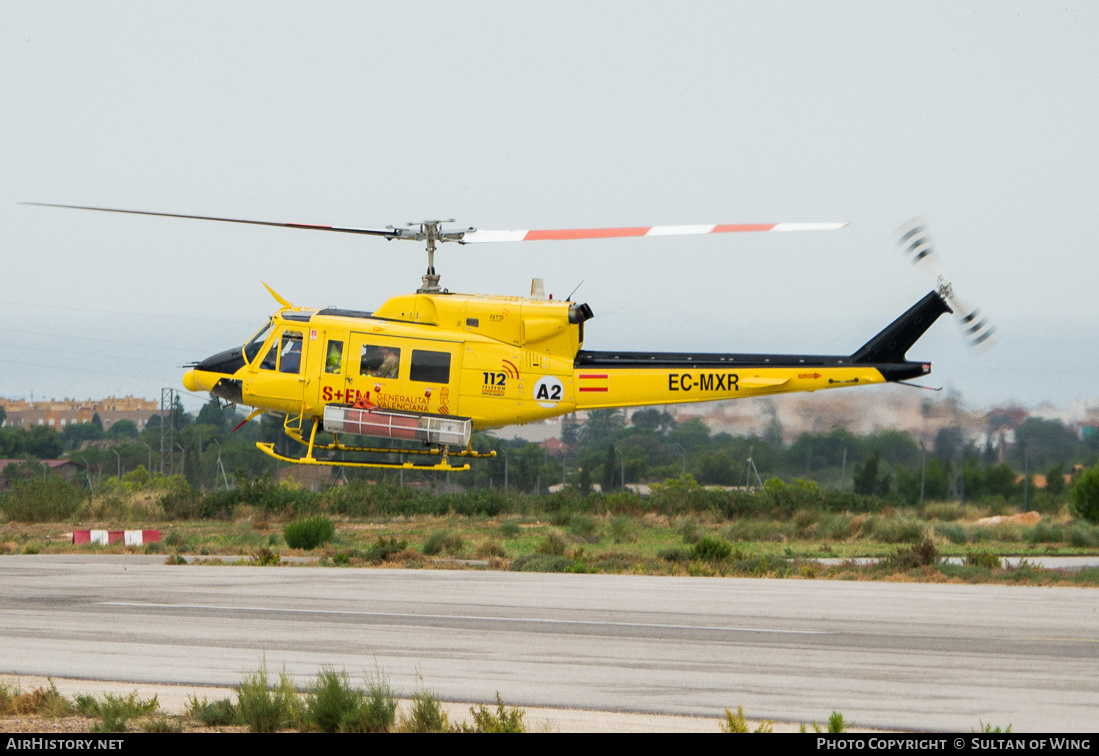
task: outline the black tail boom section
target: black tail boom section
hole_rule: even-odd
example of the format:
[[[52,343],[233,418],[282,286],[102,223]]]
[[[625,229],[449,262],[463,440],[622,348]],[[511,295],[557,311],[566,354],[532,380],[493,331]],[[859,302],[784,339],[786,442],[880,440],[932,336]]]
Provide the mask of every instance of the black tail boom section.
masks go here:
[[[797,367],[801,368],[850,366],[855,364],[875,368],[888,382],[899,382],[930,373],[930,362],[909,362],[905,354],[942,313],[953,312],[936,292],[931,292],[875,336],[852,355],[847,356],[708,353],[666,353],[599,351],[579,351],[573,364],[579,369],[640,368],[660,369],[754,368]]]

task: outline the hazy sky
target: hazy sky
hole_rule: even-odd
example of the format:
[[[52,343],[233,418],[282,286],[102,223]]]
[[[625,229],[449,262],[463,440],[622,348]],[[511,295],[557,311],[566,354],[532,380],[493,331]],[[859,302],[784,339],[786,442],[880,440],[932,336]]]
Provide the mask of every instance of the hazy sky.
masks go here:
[[[955,325],[943,319],[909,354],[935,363],[930,383],[955,387],[971,402],[1099,399],[1099,306],[1094,217],[1099,198],[1099,4],[1092,2],[609,2],[553,3],[0,2],[0,243],[8,327],[0,341],[0,397],[159,395],[160,386],[181,387],[179,365],[243,342],[276,307],[260,280],[297,304],[368,309],[418,286],[425,258],[419,245],[340,235],[25,207],[24,200],[370,227],[441,217],[488,229],[794,221],[851,221],[843,231],[443,247],[436,264],[450,290],[523,295],[536,275],[559,297],[576,287],[597,315],[587,330],[587,348],[850,353],[930,289],[930,282],[896,253],[890,231],[914,214],[927,214],[954,288],[995,318],[1003,340],[982,358],[966,355]]]

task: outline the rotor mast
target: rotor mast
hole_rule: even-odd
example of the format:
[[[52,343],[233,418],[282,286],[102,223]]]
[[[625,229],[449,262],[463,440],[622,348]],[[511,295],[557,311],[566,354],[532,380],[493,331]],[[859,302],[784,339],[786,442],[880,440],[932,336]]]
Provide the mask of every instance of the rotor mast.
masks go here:
[[[455,219],[445,220],[427,220],[418,222],[408,223],[407,227],[418,228],[418,232],[411,234],[411,238],[425,241],[428,260],[427,271],[421,278],[423,284],[416,293],[438,293],[442,290],[439,285],[440,275],[436,273],[434,265],[434,256],[437,244],[444,241],[460,241],[464,232],[454,232],[448,233],[440,230],[440,225],[444,223],[453,223]]]

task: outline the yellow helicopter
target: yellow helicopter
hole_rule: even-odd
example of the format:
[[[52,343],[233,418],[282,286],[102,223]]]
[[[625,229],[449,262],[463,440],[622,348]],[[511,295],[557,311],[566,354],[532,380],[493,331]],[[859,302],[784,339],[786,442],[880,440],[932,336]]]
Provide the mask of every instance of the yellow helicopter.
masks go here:
[[[941,273],[922,219],[914,219],[897,231],[900,244],[912,261],[938,274],[937,287],[850,356],[584,351],[584,324],[594,316],[587,303],[547,299],[540,279],[533,280],[530,297],[454,293],[440,288],[433,257],[438,243],[470,243],[837,229],[847,223],[776,223],[514,231],[446,230],[438,219],[379,229],[335,227],[82,206],[28,203],[44,206],[339,232],[425,242],[429,265],[417,292],[392,298],[372,312],[296,306],[266,287],[281,307],[248,342],[192,364],[182,380],[188,392],[207,392],[227,402],[255,408],[244,423],[265,411],[284,415],[284,432],[307,448],[303,457],[289,457],[276,452],[273,443],[257,443],[261,451],[285,462],[314,465],[466,471],[469,463],[454,465],[450,460],[495,456],[472,449],[471,431],[526,423],[584,410],[701,402],[904,381],[930,373],[930,363],[907,361],[906,352],[944,311],[958,314],[972,346],[990,346],[995,330],[975,309],[959,304]],[[351,445],[343,440],[350,436],[418,443],[411,448]],[[379,461],[377,455],[422,455],[427,463]],[[354,454],[354,461],[317,454],[337,451]],[[331,433],[331,442],[318,442],[318,431]]]

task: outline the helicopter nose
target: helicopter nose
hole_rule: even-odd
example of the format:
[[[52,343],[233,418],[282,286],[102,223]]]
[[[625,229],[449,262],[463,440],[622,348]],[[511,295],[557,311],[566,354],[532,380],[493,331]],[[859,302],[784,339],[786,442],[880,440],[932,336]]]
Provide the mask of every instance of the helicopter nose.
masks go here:
[[[235,347],[210,356],[198,363],[191,363],[183,378],[183,385],[187,391],[194,392],[213,391],[215,387],[223,377],[234,375],[245,363],[241,348]]]
[[[209,391],[210,387],[203,381],[196,370],[193,369],[186,372],[182,380],[184,388],[189,392],[196,393],[198,392]]]

